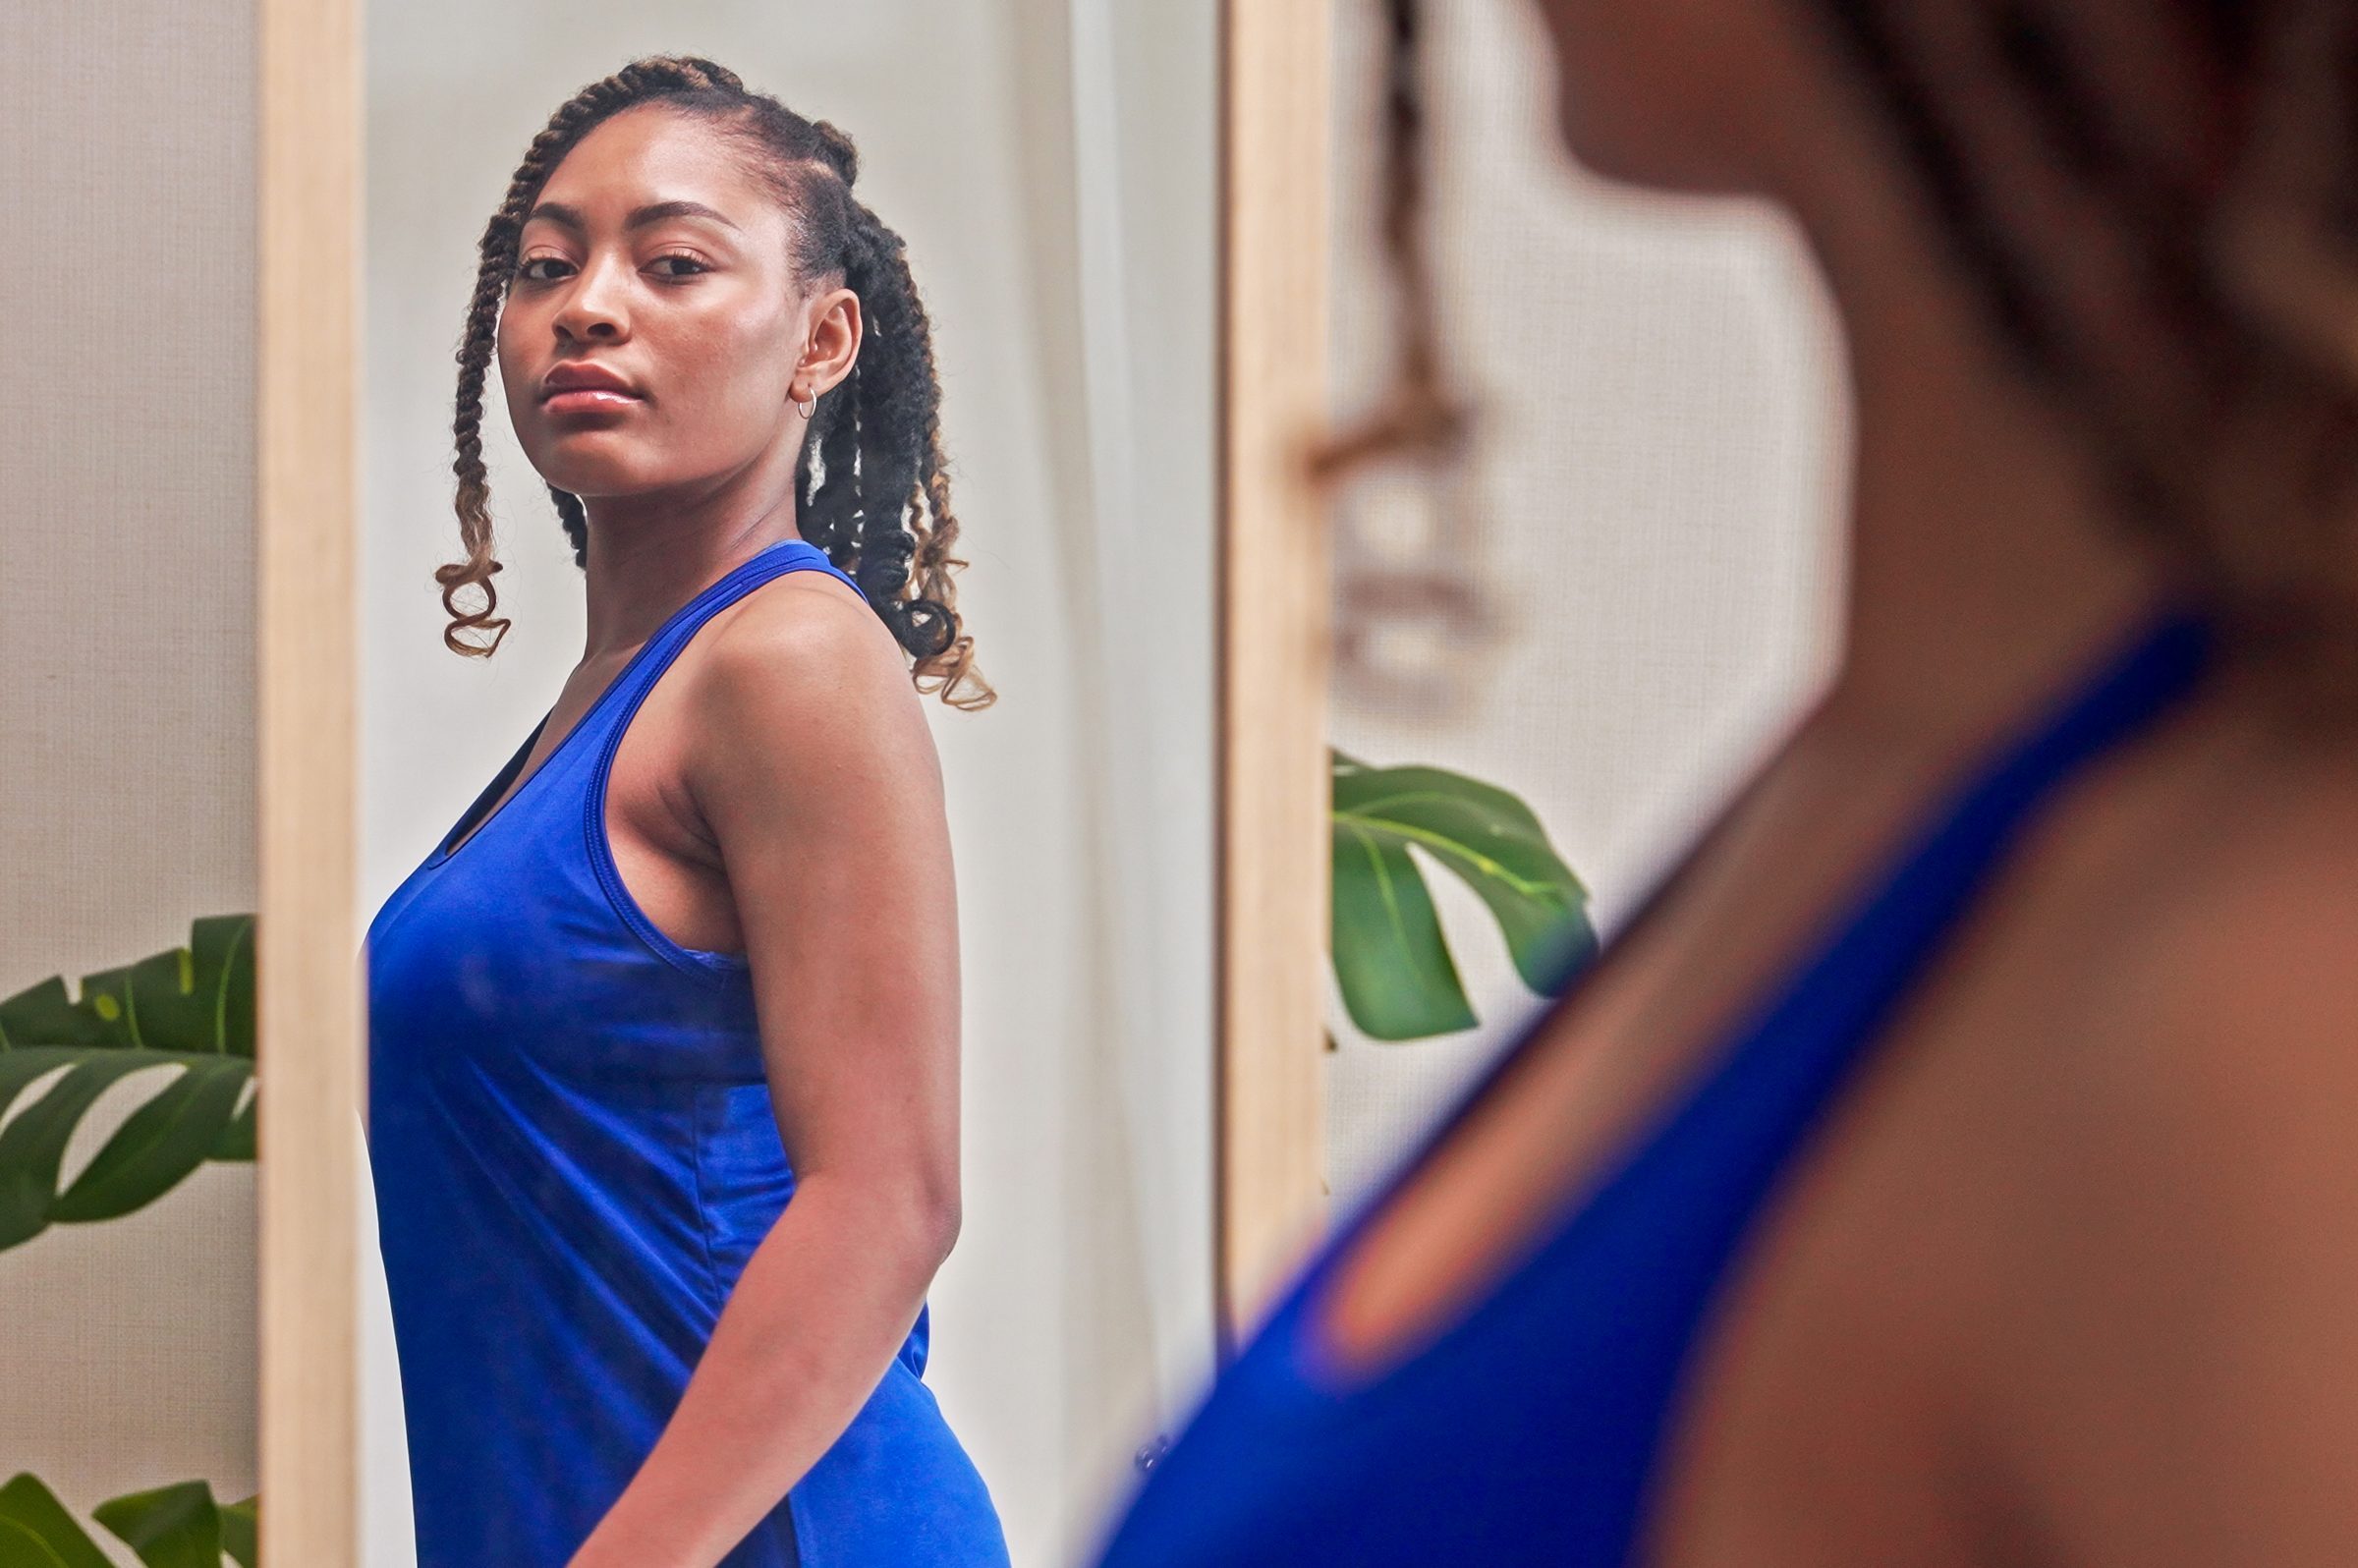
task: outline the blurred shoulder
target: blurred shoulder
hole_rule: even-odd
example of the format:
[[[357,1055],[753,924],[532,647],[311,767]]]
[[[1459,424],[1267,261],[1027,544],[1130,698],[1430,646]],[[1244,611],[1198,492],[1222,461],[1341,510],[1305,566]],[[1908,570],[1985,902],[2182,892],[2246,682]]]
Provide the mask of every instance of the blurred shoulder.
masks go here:
[[[2122,1521],[2137,1520],[2143,1562],[2347,1561],[2358,1546],[2358,1509],[2321,1515],[2317,1502],[2358,1495],[2358,766],[2331,758],[2286,765],[2259,758],[2226,768],[2135,837],[2143,863],[2089,888],[2108,935],[2049,990],[2050,1018],[2023,1017],[2020,1042],[1982,1040],[2010,1061],[2006,1119],[1979,1172],[1997,1239],[1966,1291],[1984,1305],[1989,1429],[2004,1430],[2015,1472],[2063,1539],[2119,1547]],[[2339,1543],[2332,1553],[2281,1549],[2321,1531]]]
[[[2124,956],[2119,996],[2136,1001],[2123,1020],[2149,1036],[2158,1069],[2186,1075],[2187,1085],[2244,1096],[2346,1094],[2358,1115],[2358,758],[2332,758],[2271,769],[2230,798],[2212,823],[2190,823],[2186,843],[2153,848],[2183,859],[2181,873],[2170,878],[2177,895],[2138,924],[2140,939]]]

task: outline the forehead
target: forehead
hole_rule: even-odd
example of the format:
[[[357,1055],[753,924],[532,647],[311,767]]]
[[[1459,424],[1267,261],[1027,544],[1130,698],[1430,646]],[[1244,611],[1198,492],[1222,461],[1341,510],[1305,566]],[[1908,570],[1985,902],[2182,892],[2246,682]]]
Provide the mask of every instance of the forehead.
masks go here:
[[[749,235],[785,221],[771,189],[752,171],[735,143],[704,121],[647,106],[623,111],[594,128],[567,153],[540,190],[535,202],[558,203],[581,212],[594,226],[617,225],[628,211],[651,201],[699,201],[723,213]]]

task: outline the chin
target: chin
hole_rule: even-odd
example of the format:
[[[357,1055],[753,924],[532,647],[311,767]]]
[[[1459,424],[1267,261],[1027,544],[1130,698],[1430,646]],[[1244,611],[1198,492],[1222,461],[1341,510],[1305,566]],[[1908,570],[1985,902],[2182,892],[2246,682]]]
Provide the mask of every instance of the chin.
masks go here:
[[[652,487],[643,466],[617,443],[601,441],[604,431],[584,429],[560,432],[551,437],[549,447],[533,456],[533,465],[548,484],[583,497],[625,494]]]

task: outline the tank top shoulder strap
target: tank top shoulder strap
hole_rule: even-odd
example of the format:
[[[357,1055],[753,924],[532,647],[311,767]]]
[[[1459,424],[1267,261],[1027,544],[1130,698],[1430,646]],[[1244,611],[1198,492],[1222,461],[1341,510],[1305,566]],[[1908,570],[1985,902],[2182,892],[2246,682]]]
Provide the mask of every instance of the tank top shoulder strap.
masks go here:
[[[836,566],[819,547],[798,537],[768,544],[700,591],[663,623],[617,680],[614,700],[602,703],[605,725],[616,729],[627,723],[638,704],[697,632],[716,614],[765,583],[793,572],[814,570],[828,572],[859,591],[858,583]]]

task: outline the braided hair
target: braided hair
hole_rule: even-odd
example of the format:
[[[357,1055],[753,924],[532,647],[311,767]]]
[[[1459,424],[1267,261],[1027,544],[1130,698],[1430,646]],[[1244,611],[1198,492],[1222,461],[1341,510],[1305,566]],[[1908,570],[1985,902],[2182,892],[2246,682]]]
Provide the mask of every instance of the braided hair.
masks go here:
[[[488,656],[511,623],[495,614],[495,559],[481,442],[482,392],[527,213],[561,160],[595,127],[626,108],[652,103],[703,120],[744,153],[794,216],[795,272],[808,283],[836,278],[860,298],[865,323],[862,350],[849,376],[817,398],[795,473],[798,531],[853,579],[913,662],[913,680],[953,706],[974,710],[996,700],[974,663],[974,645],[956,611],[950,572],[967,564],[949,553],[958,533],[939,434],[939,397],[928,319],[910,275],[903,241],[851,194],[859,170],[855,144],[833,125],[804,118],[713,62],[694,55],[643,58],[583,88],[557,109],[530,146],[479,242],[478,275],[457,359],[455,503],[466,559],[436,569],[446,613],[445,644],[464,655]],[[588,519],[582,498],[552,484],[548,488],[580,567],[588,564]],[[470,585],[480,588],[480,607],[462,610],[455,596]],[[488,644],[460,641],[468,629],[491,633]]]

